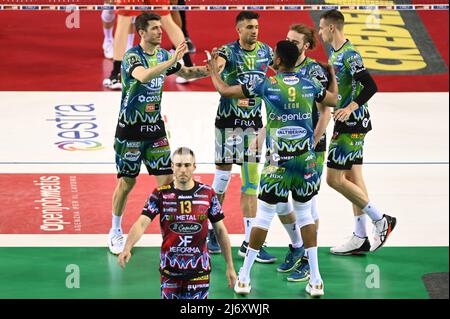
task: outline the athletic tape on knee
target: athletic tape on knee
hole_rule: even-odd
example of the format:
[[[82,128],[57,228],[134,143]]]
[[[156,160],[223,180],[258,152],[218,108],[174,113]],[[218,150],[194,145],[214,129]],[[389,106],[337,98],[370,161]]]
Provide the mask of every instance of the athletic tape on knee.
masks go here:
[[[313,224],[315,223],[311,213],[311,199],[310,201],[303,203],[295,201],[293,201],[293,208],[296,215],[296,221],[300,228],[301,228],[307,225]]]
[[[263,201],[259,200],[258,201],[257,216],[253,222],[252,227],[258,227],[267,230],[270,228],[271,223],[273,219],[276,214],[276,209],[277,209],[276,205],[272,204],[269,204]]]
[[[291,201],[289,201],[285,203],[277,203],[276,206],[276,211],[279,216],[283,216],[287,215],[291,212],[293,211],[293,207]]]
[[[318,210],[318,197],[316,194],[311,200],[311,213],[314,221],[318,220],[319,219]]]
[[[114,21],[115,15],[114,10],[102,10],[101,17],[103,22],[108,23],[110,23]]]
[[[231,171],[216,170],[213,183],[213,188],[217,194],[224,194],[226,191],[231,180]]]

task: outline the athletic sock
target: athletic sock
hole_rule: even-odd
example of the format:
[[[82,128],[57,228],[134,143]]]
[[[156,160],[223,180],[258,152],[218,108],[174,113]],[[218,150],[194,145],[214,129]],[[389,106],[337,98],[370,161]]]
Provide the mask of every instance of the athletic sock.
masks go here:
[[[367,233],[366,226],[367,215],[366,214],[362,214],[364,215],[355,216],[355,223],[354,234],[358,237],[363,238],[367,237]]]
[[[383,214],[370,202],[361,210],[365,213],[370,217],[372,221],[377,221],[383,218]]]
[[[283,224],[283,225],[287,232],[291,240],[292,247],[295,248],[299,248],[303,246],[303,242],[298,225],[296,223],[293,223],[289,224]]]
[[[306,251],[308,255],[308,261],[310,268],[310,283],[314,285],[319,285],[322,281],[321,276],[319,270],[318,260],[317,251],[317,247],[310,247],[312,248],[307,248]]]
[[[244,217],[243,220],[244,220],[245,236],[244,241],[248,243],[250,239],[250,237],[252,226],[254,219],[255,218],[250,218]]]

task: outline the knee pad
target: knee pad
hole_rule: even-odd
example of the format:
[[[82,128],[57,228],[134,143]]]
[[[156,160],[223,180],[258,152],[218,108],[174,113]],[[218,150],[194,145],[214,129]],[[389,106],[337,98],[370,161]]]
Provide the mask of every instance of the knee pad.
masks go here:
[[[269,204],[261,200],[258,200],[257,216],[253,222],[252,227],[258,227],[263,229],[268,230],[273,219],[276,214],[276,205],[272,204]]]
[[[213,183],[213,188],[217,194],[221,194],[220,195],[225,193],[231,180],[231,171],[216,170]]]
[[[316,194],[311,200],[311,214],[314,221],[318,220],[319,219],[318,212],[318,198]]]
[[[114,21],[115,15],[114,10],[102,10],[101,17],[103,22],[108,23],[110,23]]]
[[[258,167],[258,163],[252,163],[244,162],[241,167],[241,171],[242,185],[241,192],[248,195],[257,195],[258,190],[259,176]]]
[[[276,206],[276,212],[279,216],[283,216],[287,215],[291,212],[293,211],[293,207],[291,201],[289,201],[285,203],[277,203]]]
[[[303,203],[295,201],[293,201],[293,205],[294,211],[296,215],[296,222],[299,226],[301,228],[307,225],[314,224],[315,224],[314,220],[311,213],[311,199],[310,201]]]

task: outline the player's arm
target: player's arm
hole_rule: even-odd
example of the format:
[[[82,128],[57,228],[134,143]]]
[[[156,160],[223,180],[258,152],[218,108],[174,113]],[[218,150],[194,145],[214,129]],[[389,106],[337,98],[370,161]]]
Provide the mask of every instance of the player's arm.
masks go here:
[[[328,81],[328,87],[325,94],[321,99],[315,101],[323,105],[331,107],[335,107],[337,103],[338,97],[338,87],[336,77],[333,66],[327,64],[327,65],[323,66],[327,69],[329,76]]]
[[[344,61],[349,68],[351,73],[354,80],[362,84],[363,88],[359,95],[351,102],[344,108],[337,110],[334,115],[335,120],[344,122],[348,120],[351,114],[361,106],[367,103],[370,99],[378,90],[378,88],[373,78],[363,64],[362,59],[359,55],[353,54],[359,59],[358,63],[353,63],[353,65],[347,65],[348,61]]]
[[[140,239],[144,233],[149,224],[150,224],[151,220],[148,216],[141,215],[138,219],[133,225],[128,235],[123,252],[119,255],[118,260],[120,267],[124,268],[129,261],[131,257],[131,250],[134,246]]]
[[[222,220],[219,221],[212,224],[217,239],[221,248],[225,261],[227,265],[226,274],[228,281],[228,287],[231,288],[234,286],[236,279],[236,274],[232,258],[231,245],[228,234],[227,230]]]
[[[217,91],[223,96],[229,98],[245,98],[246,96],[241,85],[230,86],[223,81],[220,76],[219,70],[217,49],[214,49],[211,54],[211,57],[208,61],[208,67],[210,71],[213,84]]]
[[[331,108],[324,105],[320,103],[317,103],[317,107],[320,114],[320,116],[315,129],[314,132],[314,148],[320,140],[323,135],[326,131],[328,125],[331,119]]]
[[[176,74],[186,79],[201,78],[206,77],[210,75],[207,66],[199,66],[187,67],[183,66]]]
[[[183,41],[176,49],[174,54],[172,58],[157,65],[146,69],[143,65],[139,65],[132,69],[130,73],[132,77],[143,83],[147,83],[147,82],[165,72],[178,62],[184,55],[187,51],[187,44]]]

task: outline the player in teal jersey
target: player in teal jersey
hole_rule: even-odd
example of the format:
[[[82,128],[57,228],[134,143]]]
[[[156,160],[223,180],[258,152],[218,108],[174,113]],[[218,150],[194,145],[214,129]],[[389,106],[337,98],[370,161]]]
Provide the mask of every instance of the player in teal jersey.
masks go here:
[[[307,256],[305,253],[302,240],[299,229],[295,221],[295,215],[292,211],[292,203],[278,204],[277,211],[278,215],[291,240],[288,252],[283,263],[276,269],[280,272],[288,272],[292,271],[288,277],[288,281],[296,282],[308,280],[310,270]],[[312,58],[306,56],[307,51],[315,49],[318,39],[315,29],[303,24],[295,24],[290,27],[286,39],[296,44],[300,52],[300,55],[297,61],[295,71],[304,77],[317,79],[325,88],[328,86],[328,77],[326,69]],[[331,118],[331,108],[321,104],[315,103],[312,112],[315,145],[314,150],[317,161],[316,170],[319,177],[319,181],[318,190],[320,187],[320,181],[323,169],[326,147],[326,137],[325,132]],[[317,205],[317,194],[311,201],[312,215],[318,230],[319,220]]]
[[[141,38],[140,44],[126,52],[122,64],[122,97],[114,144],[118,182],[113,195],[113,206],[112,227],[109,233],[108,245],[111,252],[118,255],[123,249],[124,243],[121,225],[121,221],[128,195],[134,186],[143,161],[150,175],[155,175],[158,185],[169,184],[173,179],[170,158],[170,148],[161,114],[161,98],[165,77],[175,73],[185,78],[205,77],[209,75],[206,66],[185,68],[178,62],[188,49],[185,42],[178,46],[173,57],[169,52],[160,47],[162,36],[160,16],[153,13],[144,13],[136,18],[136,28]]]
[[[252,223],[256,215],[257,191],[259,179],[258,166],[261,154],[249,152],[249,145],[256,136],[258,130],[263,127],[261,113],[261,98],[229,98],[222,96],[220,100],[215,123],[215,153],[216,171],[213,186],[222,204],[231,178],[232,164],[241,165],[241,173],[242,183],[240,205],[243,215],[245,231],[244,240],[238,252],[241,257],[245,256],[250,234]],[[269,46],[258,41],[259,26],[258,21],[259,16],[256,12],[245,11],[238,14],[236,21],[236,28],[239,35],[239,40],[223,45],[219,50],[219,57],[218,62],[220,67],[222,79],[229,85],[246,84],[257,78],[263,78],[272,62],[273,52]],[[220,249],[211,226],[208,241],[208,248],[210,253],[219,253]],[[269,263],[273,262],[277,259],[262,249],[257,259],[258,262]]]
[[[316,227],[311,212],[311,198],[316,194],[319,178],[316,168],[316,157],[314,151],[314,131],[312,117],[313,108],[316,101],[328,105],[335,106],[337,99],[337,86],[333,70],[329,67],[330,77],[330,91],[326,90],[315,78],[308,79],[295,72],[295,64],[299,56],[299,51],[296,45],[289,41],[284,40],[277,43],[273,68],[278,71],[276,76],[264,79],[256,78],[249,83],[232,86],[227,85],[219,76],[214,58],[210,61],[211,77],[216,88],[223,96],[238,98],[259,96],[265,101],[267,118],[266,133],[266,162],[261,176],[257,216],[254,222],[244,263],[235,286],[235,292],[239,294],[249,294],[251,289],[250,280],[250,272],[260,248],[264,242],[273,217],[277,214],[277,204],[282,203],[287,203],[290,191],[292,194],[294,211],[296,215],[296,220],[301,230],[311,269],[311,278],[305,290],[312,296],[320,296],[324,294],[323,283],[319,271],[317,253],[317,236]]]
[[[339,100],[334,113],[335,126],[328,153],[327,169],[327,182],[330,186],[348,199],[353,205],[353,211],[355,218],[355,230],[350,240],[341,245],[330,248],[331,253],[341,255],[361,254],[376,250],[384,244],[396,224],[396,218],[382,213],[370,202],[362,173],[364,136],[372,129],[367,103],[377,90],[377,86],[364,65],[361,55],[344,35],[344,15],[336,10],[331,10],[322,14],[320,21],[320,34],[324,42],[331,45],[331,54],[329,58],[329,64],[334,66],[339,88]],[[371,244],[368,239],[366,229],[366,213],[374,223],[374,238]]]

